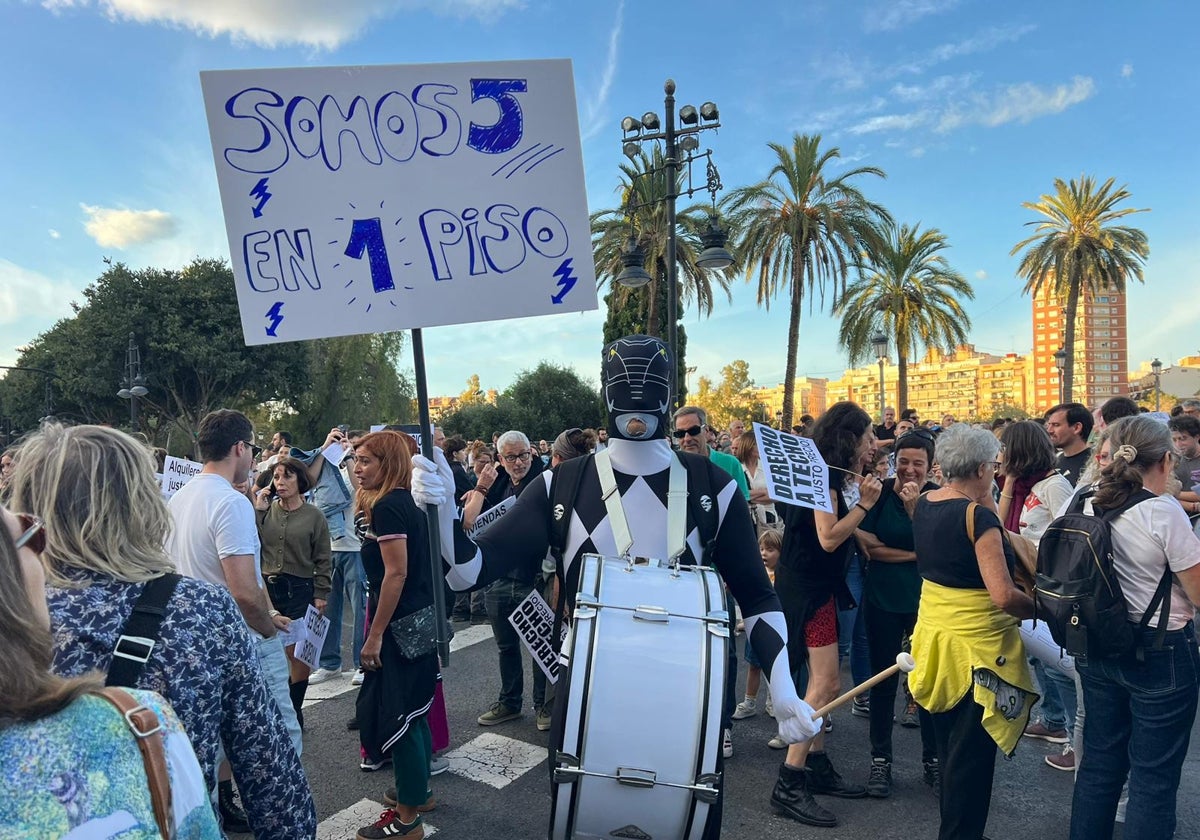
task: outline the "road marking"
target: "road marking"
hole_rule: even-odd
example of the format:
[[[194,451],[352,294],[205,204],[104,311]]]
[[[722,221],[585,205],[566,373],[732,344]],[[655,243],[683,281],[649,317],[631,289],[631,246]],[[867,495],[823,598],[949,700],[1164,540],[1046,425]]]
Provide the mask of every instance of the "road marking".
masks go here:
[[[307,709],[320,702],[356,689],[351,683],[354,671],[345,671],[317,685],[309,685],[302,708]],[[450,652],[455,652],[493,637],[493,632],[490,625],[479,624],[469,626],[456,632],[450,644]]]
[[[502,789],[525,773],[547,760],[548,754],[545,746],[533,744],[487,731],[459,747],[444,754],[450,763],[450,771],[469,779],[488,784],[498,789]]]
[[[315,840],[355,840],[359,828],[376,823],[385,807],[381,803],[368,799],[362,799],[357,803],[323,820],[318,826]],[[424,836],[428,837],[436,833],[437,829],[426,821],[424,825]]]

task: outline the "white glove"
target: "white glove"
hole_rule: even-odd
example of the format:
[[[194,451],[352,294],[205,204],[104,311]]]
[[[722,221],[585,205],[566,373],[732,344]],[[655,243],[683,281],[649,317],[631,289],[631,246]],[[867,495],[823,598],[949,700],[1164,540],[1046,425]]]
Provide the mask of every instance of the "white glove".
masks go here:
[[[789,744],[807,741],[822,731],[823,718],[813,719],[814,710],[805,700],[793,695],[786,698],[773,697],[773,706],[778,727],[779,736]]]
[[[443,505],[446,501],[447,496],[444,483],[433,462],[421,455],[415,455],[412,459],[412,469],[411,490],[414,500],[419,506],[431,505]]]

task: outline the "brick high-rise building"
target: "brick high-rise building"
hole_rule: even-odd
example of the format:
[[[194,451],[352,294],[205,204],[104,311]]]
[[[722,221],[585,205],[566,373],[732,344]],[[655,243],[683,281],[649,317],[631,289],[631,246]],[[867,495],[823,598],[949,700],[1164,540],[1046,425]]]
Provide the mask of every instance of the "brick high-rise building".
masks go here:
[[[1080,296],[1075,334],[1073,394],[1060,396],[1060,378],[1053,354],[1063,345],[1065,298],[1059,298],[1044,288],[1033,300],[1033,382],[1029,394],[1029,409],[1035,412],[1044,410],[1060,402],[1079,402],[1092,408],[1110,397],[1128,394],[1126,302],[1125,295],[1110,290],[1094,295],[1086,292]]]

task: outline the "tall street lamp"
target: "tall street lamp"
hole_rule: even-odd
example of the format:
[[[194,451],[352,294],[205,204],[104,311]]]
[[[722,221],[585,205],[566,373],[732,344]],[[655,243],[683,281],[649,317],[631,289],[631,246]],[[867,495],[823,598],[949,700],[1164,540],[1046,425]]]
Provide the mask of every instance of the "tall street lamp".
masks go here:
[[[1161,378],[1161,374],[1163,366],[1162,362],[1156,357],[1151,364],[1151,368],[1155,381],[1155,412],[1161,411],[1161,390],[1160,386]]]
[[[1064,375],[1065,363],[1067,358],[1067,354],[1064,348],[1060,347],[1053,355],[1054,361],[1058,372],[1059,390],[1059,400],[1060,404],[1066,403]]]
[[[877,331],[870,337],[871,345],[877,357],[879,368],[879,382],[880,392],[879,401],[880,421],[882,425],[885,421],[884,417],[886,405],[886,397],[884,377],[884,368],[888,352],[888,336],[881,331]]]
[[[666,222],[668,231],[666,260],[668,291],[667,299],[668,343],[673,361],[670,382],[673,403],[677,406],[679,401],[677,308],[678,302],[676,201],[680,194],[678,180],[681,171],[680,150],[688,154],[689,173],[692,155],[699,147],[698,135],[701,131],[719,128],[719,112],[715,103],[706,102],[698,109],[691,105],[685,105],[677,112],[680,125],[676,124],[675,97],[676,84],[671,78],[665,81],[664,119],[661,123],[655,112],[646,112],[640,120],[632,116],[626,117],[621,121],[623,153],[632,159],[637,156],[640,143],[664,141],[667,194],[664,199],[667,206]],[[718,270],[726,268],[734,262],[732,256],[725,248],[725,235],[718,225],[714,210],[708,230],[701,238],[705,248],[696,263],[703,268]],[[632,234],[623,258],[624,269],[617,279],[620,284],[634,287],[646,284],[651,279],[644,269],[644,258]],[[714,183],[715,170],[709,158],[709,187],[715,199],[715,190],[720,188],[719,180]]]
[[[140,357],[140,351],[135,341],[134,335],[131,331],[127,351],[126,373],[121,383],[122,387],[117,394],[118,398],[130,400],[130,424],[131,432],[136,433],[138,429],[138,398],[144,397],[149,393],[142,375]]]

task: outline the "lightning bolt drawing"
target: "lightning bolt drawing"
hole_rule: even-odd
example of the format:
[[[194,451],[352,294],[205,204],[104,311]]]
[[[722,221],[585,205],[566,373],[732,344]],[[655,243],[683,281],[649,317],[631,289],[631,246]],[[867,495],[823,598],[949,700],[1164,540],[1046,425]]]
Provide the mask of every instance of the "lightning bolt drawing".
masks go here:
[[[266,334],[271,337],[277,337],[276,329],[285,317],[280,314],[280,312],[284,302],[280,301],[273,304],[264,317],[271,320],[271,325],[265,328]]]
[[[568,258],[562,262],[558,268],[554,271],[554,276],[558,278],[558,285],[560,289],[558,294],[551,296],[551,300],[553,304],[561,304],[564,298],[571,290],[577,282],[578,278],[573,275],[572,264],[573,258]]]
[[[268,182],[268,178],[263,176],[249,193],[250,198],[258,198],[258,204],[252,208],[252,213],[255,218],[261,217],[263,213],[263,208],[273,195],[267,190]]]

